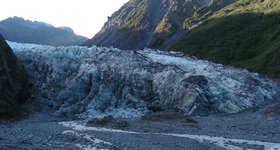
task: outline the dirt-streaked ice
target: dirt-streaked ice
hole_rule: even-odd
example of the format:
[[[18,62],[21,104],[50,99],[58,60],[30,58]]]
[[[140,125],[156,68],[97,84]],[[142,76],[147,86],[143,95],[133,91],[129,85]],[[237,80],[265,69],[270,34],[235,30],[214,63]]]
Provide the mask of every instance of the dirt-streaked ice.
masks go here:
[[[181,53],[171,52],[165,52],[149,49],[134,51],[121,50],[113,48],[91,47],[91,48],[75,46],[69,47],[59,47],[45,46],[30,44],[23,44],[8,42],[13,49],[19,60],[24,64],[32,78],[31,80],[38,89],[37,97],[41,97],[43,103],[56,111],[60,115],[70,115],[79,116],[84,118],[91,117],[101,117],[105,115],[112,115],[115,117],[123,117],[127,118],[140,116],[149,111],[165,110],[182,111],[187,114],[192,115],[207,115],[217,113],[235,113],[253,107],[276,101],[275,96],[280,93],[280,89],[278,85],[271,80],[263,76],[244,70],[193,58],[186,56]]]

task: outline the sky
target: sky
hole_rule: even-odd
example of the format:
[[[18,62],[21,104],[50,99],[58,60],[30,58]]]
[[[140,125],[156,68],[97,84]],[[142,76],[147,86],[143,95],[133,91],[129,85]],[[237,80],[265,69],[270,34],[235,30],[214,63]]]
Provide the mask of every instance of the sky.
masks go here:
[[[85,36],[91,38],[98,32],[107,20],[107,17],[112,15],[116,11],[125,3],[130,0],[3,0],[1,3],[0,16],[0,20],[3,20],[7,18],[16,16],[18,17],[22,17],[27,20],[45,22],[57,27],[63,26],[67,26],[73,29],[76,34]]]

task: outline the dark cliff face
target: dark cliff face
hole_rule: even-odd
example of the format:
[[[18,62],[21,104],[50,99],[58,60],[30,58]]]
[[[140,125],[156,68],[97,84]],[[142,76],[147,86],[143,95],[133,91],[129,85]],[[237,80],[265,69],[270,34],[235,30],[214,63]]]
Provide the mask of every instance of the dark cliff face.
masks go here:
[[[7,118],[14,117],[20,114],[20,105],[24,103],[28,97],[28,75],[24,68],[18,61],[15,55],[12,50],[7,44],[4,38],[0,34],[0,118]]]
[[[83,43],[87,40],[89,40],[85,37],[76,35],[75,34],[72,29],[71,29],[67,27],[62,27],[56,28],[53,26],[46,23],[34,21],[34,22],[17,17],[13,17],[15,18],[9,18],[2,21],[0,21],[0,33],[4,36],[6,40],[23,43],[30,43],[46,45],[58,46],[62,46],[79,45]]]
[[[179,0],[131,0],[123,6],[123,7],[113,14],[105,24],[99,33],[90,40],[89,40],[83,45],[90,46],[94,45],[101,46],[109,47],[111,46],[123,49],[142,49],[146,47],[161,47],[166,39],[171,37],[176,31],[183,28],[183,23],[184,19],[192,16],[195,10],[207,4],[206,2],[197,1]]]

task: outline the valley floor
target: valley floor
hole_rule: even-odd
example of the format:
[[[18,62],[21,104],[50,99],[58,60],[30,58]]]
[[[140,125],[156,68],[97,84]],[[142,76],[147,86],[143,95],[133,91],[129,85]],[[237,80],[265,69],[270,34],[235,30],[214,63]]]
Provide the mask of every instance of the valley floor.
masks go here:
[[[275,104],[261,108],[257,108],[236,114],[230,115],[209,116],[201,117],[188,117],[175,112],[163,112],[150,114],[144,117],[136,119],[120,120],[113,119],[106,122],[83,121],[79,120],[73,121],[68,119],[56,117],[45,111],[35,113],[26,117],[20,121],[8,122],[1,122],[0,127],[0,150],[18,149],[23,150],[44,149],[48,150],[59,149],[65,149],[69,150],[80,149],[90,150],[101,149],[129,149],[138,150],[147,149],[151,150],[190,149],[198,150],[241,149],[267,149],[275,150],[280,149],[280,104]]]

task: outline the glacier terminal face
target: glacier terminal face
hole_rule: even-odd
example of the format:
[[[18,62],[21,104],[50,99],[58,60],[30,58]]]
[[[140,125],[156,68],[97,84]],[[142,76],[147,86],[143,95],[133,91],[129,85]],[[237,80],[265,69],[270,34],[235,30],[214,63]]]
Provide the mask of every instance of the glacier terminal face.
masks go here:
[[[38,89],[36,95],[41,98],[41,103],[53,109],[60,115],[70,115],[84,117],[100,117],[106,115],[112,115],[115,117],[135,117],[140,116],[149,111],[156,111],[167,110],[180,111],[190,115],[206,115],[218,113],[235,113],[253,107],[278,100],[275,98],[280,92],[279,85],[267,78],[257,74],[244,70],[213,63],[208,61],[195,59],[184,55],[180,53],[170,52],[165,52],[148,49],[136,51],[130,51],[111,48],[103,48],[94,46],[90,48],[82,47],[59,47],[45,46],[30,44],[21,44],[8,42],[21,62],[23,63],[30,74],[34,85]]]

